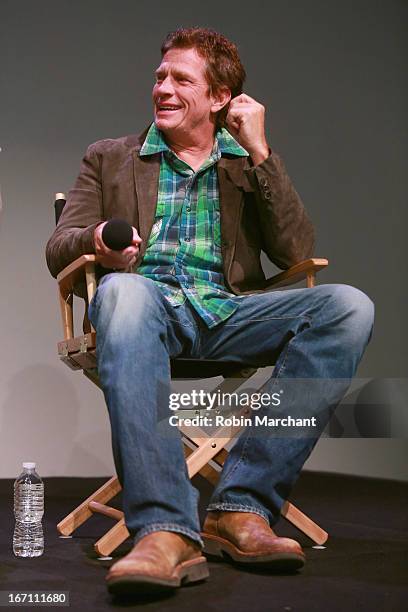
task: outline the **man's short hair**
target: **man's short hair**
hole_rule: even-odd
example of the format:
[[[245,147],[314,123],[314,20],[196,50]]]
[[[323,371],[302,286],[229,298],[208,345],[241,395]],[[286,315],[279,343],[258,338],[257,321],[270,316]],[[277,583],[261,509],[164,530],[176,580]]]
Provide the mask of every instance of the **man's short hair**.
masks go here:
[[[230,89],[232,99],[242,93],[246,74],[240,59],[236,45],[221,34],[206,28],[193,27],[191,28],[180,28],[168,34],[161,47],[162,58],[166,52],[173,48],[195,48],[198,54],[206,60],[206,68],[205,72],[211,93],[217,92],[222,86]],[[228,111],[229,103],[216,115],[217,126],[223,126]]]

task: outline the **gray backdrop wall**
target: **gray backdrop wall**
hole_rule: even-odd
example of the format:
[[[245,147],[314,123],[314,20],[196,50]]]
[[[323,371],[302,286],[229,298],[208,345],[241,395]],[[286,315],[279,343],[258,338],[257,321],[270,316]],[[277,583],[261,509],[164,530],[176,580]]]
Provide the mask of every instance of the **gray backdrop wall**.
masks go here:
[[[317,228],[316,255],[330,259],[330,266],[319,281],[346,283],[360,287],[376,304],[376,331],[359,369],[356,384],[374,404],[392,396],[405,406],[407,349],[405,320],[406,304],[405,240],[406,236],[407,86],[405,74],[407,7],[406,1],[333,1],[313,0],[230,2],[139,2],[127,0],[74,2],[62,0],[2,1],[0,12],[0,147],[0,180],[4,205],[0,233],[1,268],[0,477],[14,477],[23,460],[37,460],[41,475],[110,475],[113,470],[108,417],[102,394],[79,373],[73,373],[57,360],[56,343],[61,337],[56,286],[45,265],[44,246],[53,229],[53,193],[71,188],[84,150],[91,141],[141,131],[152,119],[150,96],[161,41],[167,32],[181,25],[203,25],[221,31],[237,43],[249,77],[244,91],[266,105],[269,144],[283,156],[290,174]],[[402,479],[406,477],[406,445],[398,423],[389,439],[321,439],[306,467],[312,469]]]

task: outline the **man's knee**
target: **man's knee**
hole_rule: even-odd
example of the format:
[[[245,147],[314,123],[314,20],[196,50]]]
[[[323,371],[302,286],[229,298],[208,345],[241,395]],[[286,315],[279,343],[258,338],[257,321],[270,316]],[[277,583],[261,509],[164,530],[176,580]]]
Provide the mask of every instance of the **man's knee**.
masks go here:
[[[154,315],[155,309],[159,308],[159,302],[157,299],[157,289],[152,281],[136,274],[118,273],[113,273],[105,276],[100,281],[97,292],[90,308],[90,314],[91,322],[102,310],[106,316],[124,321],[129,318],[134,321]]]
[[[106,275],[102,278],[99,284],[98,291],[103,291],[104,297],[107,295],[111,296],[116,299],[120,298],[124,299],[128,296],[130,298],[136,297],[143,300],[147,298],[154,292],[155,288],[154,282],[140,275],[127,273],[115,272]]]
[[[370,298],[362,291],[352,286],[344,284],[333,284],[320,286],[325,288],[328,299],[328,307],[331,311],[333,322],[344,323],[350,336],[354,335],[357,338],[361,336],[371,337],[374,320],[374,304]]]

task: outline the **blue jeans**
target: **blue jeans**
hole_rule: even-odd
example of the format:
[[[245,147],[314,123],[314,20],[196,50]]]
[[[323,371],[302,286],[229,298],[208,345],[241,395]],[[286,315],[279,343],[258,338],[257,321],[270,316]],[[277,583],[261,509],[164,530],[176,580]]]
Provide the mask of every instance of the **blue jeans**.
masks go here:
[[[313,288],[275,291],[236,297],[239,307],[231,317],[214,328],[208,329],[187,301],[179,307],[172,307],[153,281],[136,274],[111,273],[103,277],[89,308],[89,317],[97,332],[97,358],[99,377],[109,411],[114,459],[118,477],[123,489],[123,507],[127,528],[136,541],[151,532],[163,530],[181,533],[202,545],[197,507],[198,493],[189,480],[180,436],[161,434],[156,426],[169,411],[170,377],[170,357],[200,358],[242,362],[257,365],[275,364],[273,374],[262,390],[274,393],[288,379],[340,380],[332,393],[320,393],[318,386],[309,393],[307,403],[308,416],[317,414],[323,427],[348,387],[372,333],[374,310],[373,302],[361,291],[348,285],[334,284],[320,285]],[[277,522],[281,509],[303,465],[317,441],[319,433],[298,437],[256,437],[249,427],[245,430],[231,450],[209,504],[208,510],[254,512],[266,518],[271,525]],[[291,402],[290,411],[299,412],[299,396]]]

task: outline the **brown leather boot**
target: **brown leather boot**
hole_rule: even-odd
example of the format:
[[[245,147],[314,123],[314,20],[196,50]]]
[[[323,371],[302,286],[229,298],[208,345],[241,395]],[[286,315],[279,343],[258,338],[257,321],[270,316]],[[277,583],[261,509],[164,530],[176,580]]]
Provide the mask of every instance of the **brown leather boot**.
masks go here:
[[[106,577],[109,592],[113,594],[158,593],[177,588],[185,584],[204,580],[209,574],[206,558],[202,556],[200,547],[188,538],[174,532],[158,531],[147,535],[141,539],[127,555],[112,565]]]
[[[205,545],[204,552],[209,555],[223,557],[224,552],[232,560],[238,563],[252,564],[261,567],[279,571],[286,570],[292,571],[301,568],[305,562],[305,556],[299,543],[294,540],[277,536],[270,527],[267,521],[258,514],[246,512],[209,512],[204,523],[202,535]]]

